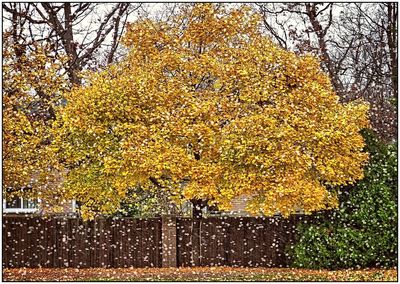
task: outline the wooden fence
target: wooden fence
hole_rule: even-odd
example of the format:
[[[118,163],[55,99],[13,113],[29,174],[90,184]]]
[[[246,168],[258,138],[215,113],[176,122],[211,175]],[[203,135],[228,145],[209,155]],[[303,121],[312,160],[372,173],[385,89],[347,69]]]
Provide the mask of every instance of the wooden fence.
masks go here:
[[[295,242],[296,232],[296,225],[304,219],[301,215],[290,219],[274,218],[232,217],[215,217],[199,220],[195,220],[187,218],[177,218],[177,266],[213,266],[217,265],[254,267],[258,266],[267,267],[281,267],[286,266],[290,260],[285,249]]]
[[[161,218],[143,219],[126,218],[122,219],[100,219],[85,222],[77,218],[52,218],[47,219],[36,217],[3,217],[3,253],[2,257],[3,267],[124,267],[161,267]]]
[[[286,248],[295,241],[296,231],[296,225],[305,218],[300,215],[289,219],[277,218],[231,217],[211,217],[198,220],[189,218],[176,217],[168,218],[169,224],[164,224],[167,219],[161,218],[138,219],[134,218],[108,219],[97,219],[93,221],[84,222],[77,218],[4,217],[3,216],[3,267],[139,267],[186,266],[213,266],[217,265],[279,267],[286,266],[290,261],[285,252]]]

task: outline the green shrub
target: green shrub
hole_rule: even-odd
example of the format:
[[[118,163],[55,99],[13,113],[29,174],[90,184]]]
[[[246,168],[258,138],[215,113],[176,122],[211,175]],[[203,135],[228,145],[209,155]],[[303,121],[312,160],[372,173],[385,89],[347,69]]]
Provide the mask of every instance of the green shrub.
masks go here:
[[[317,213],[314,217],[320,216],[321,221],[309,225],[303,224],[298,227],[299,235],[299,240],[290,252],[293,266],[307,268],[324,268],[333,269],[357,267],[392,267],[397,265],[397,144],[386,145],[379,142],[370,131],[365,131],[363,135],[367,143],[366,149],[370,154],[370,161],[365,170],[365,178],[352,187],[343,187],[339,189],[340,198],[340,205],[338,209],[326,214]]]

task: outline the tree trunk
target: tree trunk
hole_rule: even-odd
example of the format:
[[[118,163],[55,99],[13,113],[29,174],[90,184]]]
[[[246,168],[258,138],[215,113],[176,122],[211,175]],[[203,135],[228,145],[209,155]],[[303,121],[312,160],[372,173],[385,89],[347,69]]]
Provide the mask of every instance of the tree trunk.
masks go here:
[[[207,205],[207,201],[205,200],[195,199],[191,199],[193,200],[190,200],[193,205],[193,209],[192,216],[194,219],[201,219],[202,217],[202,209],[206,207]]]

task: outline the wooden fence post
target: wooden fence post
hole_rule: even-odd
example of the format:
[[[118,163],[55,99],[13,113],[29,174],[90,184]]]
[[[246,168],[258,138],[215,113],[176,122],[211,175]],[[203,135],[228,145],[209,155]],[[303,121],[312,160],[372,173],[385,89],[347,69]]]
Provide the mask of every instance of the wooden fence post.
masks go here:
[[[166,215],[168,216],[162,216],[162,267],[177,267],[177,253],[176,230],[176,216]]]

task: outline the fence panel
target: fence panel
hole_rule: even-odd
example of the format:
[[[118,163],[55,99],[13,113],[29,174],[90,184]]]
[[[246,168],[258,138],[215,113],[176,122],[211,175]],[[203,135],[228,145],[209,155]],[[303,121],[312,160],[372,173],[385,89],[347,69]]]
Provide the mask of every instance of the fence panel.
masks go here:
[[[9,216],[3,216],[3,259],[3,268],[20,267],[75,267],[79,268],[90,267],[161,267],[162,260],[161,233],[161,218],[152,218],[145,220],[137,220],[132,218],[116,219],[100,219],[84,222],[80,219],[74,218],[46,218],[26,216],[13,217]]]
[[[288,260],[285,254],[285,249],[287,245],[293,243],[296,235],[295,230],[297,224],[301,221],[301,217],[295,216],[288,219],[279,218],[243,217],[213,217],[205,218],[199,221],[186,218],[177,218],[177,262],[178,266],[214,266],[221,265],[255,267],[280,267],[287,266]],[[195,231],[198,226],[199,236],[197,239]]]

